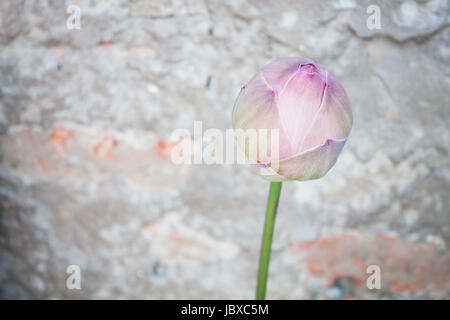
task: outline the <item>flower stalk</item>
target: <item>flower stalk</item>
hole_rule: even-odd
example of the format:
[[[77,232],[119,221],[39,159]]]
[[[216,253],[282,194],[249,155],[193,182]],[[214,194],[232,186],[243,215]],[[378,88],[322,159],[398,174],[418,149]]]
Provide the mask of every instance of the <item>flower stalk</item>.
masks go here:
[[[281,182],[271,182],[270,185],[269,195],[267,204],[265,221],[260,252],[259,266],[258,273],[256,295],[256,300],[264,300],[266,295],[266,291],[270,258],[273,235],[274,231],[275,221],[278,205],[282,184]]]

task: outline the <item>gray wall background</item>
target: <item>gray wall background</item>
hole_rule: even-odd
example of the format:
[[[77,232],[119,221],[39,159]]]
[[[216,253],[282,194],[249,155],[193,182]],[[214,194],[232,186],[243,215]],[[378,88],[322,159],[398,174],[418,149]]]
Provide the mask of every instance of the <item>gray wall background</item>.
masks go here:
[[[325,1],[142,1],[20,1],[0,1],[0,206],[0,298],[131,298],[164,299],[170,298],[253,299],[268,183],[242,165],[218,165],[174,166],[170,160],[170,133],[178,127],[191,130],[195,119],[203,121],[204,128],[230,129],[231,109],[240,88],[261,66],[280,56],[305,56],[316,60],[334,72],[347,90],[354,110],[354,128],[337,164],[325,178],[316,181],[284,183],[279,207],[269,281],[268,299],[396,298],[450,298],[449,208],[450,175],[449,156],[449,61],[450,57],[449,2],[444,0],[370,1],[343,0]],[[381,290],[366,289],[366,267],[374,263],[381,268]],[[81,8],[81,30],[66,28],[67,7],[73,3]],[[80,291],[66,288],[68,265],[79,265],[82,277]],[[381,29],[369,30],[366,25],[368,5],[376,4],[381,10]]]

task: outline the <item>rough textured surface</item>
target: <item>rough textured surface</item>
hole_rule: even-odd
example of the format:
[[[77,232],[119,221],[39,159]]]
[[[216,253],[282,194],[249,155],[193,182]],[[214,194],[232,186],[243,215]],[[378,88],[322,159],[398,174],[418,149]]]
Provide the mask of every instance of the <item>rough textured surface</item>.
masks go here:
[[[371,1],[338,0],[332,1],[151,1],[8,1],[0,1],[0,119],[1,167],[0,176],[0,298],[252,298],[268,183],[242,165],[216,165],[174,166],[170,160],[170,133],[177,128],[192,129],[194,120],[202,120],[204,128],[229,129],[232,104],[241,86],[265,63],[280,56],[305,56],[319,61],[338,76],[350,96],[354,112],[354,129],[336,165],[323,180],[284,184],[276,227],[268,293],[268,298],[450,298],[450,176],[449,153],[450,97],[449,5],[447,0]],[[364,284],[369,263],[381,266],[381,290],[368,290]],[[67,265],[79,265],[82,271],[81,290],[66,289]],[[66,6],[72,3],[81,7],[81,30],[68,30]],[[368,30],[366,7],[374,4],[381,8],[381,29]]]

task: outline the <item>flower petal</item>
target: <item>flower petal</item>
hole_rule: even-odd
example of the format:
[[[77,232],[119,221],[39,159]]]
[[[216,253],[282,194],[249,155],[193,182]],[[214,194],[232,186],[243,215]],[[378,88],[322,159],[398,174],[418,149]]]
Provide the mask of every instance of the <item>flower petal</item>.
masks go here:
[[[257,158],[255,160],[249,153],[251,148],[247,143],[241,146],[249,159],[264,163],[268,160],[259,158],[260,152],[268,157],[275,157],[272,161],[289,157],[292,153],[289,141],[287,136],[282,128],[277,108],[275,102],[275,91],[270,88],[265,81],[264,77],[261,73],[257,73],[241,91],[236,101],[233,113],[233,127],[237,135],[240,135],[238,129],[246,130],[253,129],[257,131],[259,140],[254,142],[259,149]],[[271,130],[278,130],[278,141],[275,141],[277,145],[271,143]],[[259,135],[261,129],[267,129],[267,136]],[[267,145],[267,152],[263,150]],[[238,143],[243,140],[238,139]],[[277,152],[272,152],[276,149]]]
[[[288,181],[289,180],[275,172],[270,166],[264,166],[257,164],[255,165],[251,165],[252,170],[257,174],[267,181],[278,182]]]
[[[324,92],[323,102],[312,122],[299,148],[300,152],[307,150],[324,143],[328,139],[344,139],[348,137],[352,126],[352,112],[349,100],[347,94],[334,75],[330,71],[327,74],[327,85]]]
[[[296,73],[300,65],[309,64],[314,64],[314,61],[309,59],[298,57],[287,57],[278,59],[263,67],[261,70],[267,82],[272,88],[278,92],[282,91],[291,76],[292,77]]]
[[[326,80],[321,71],[312,63],[307,65],[301,65],[296,72],[288,81],[283,89],[279,93],[277,97],[277,105],[280,115],[280,119],[289,139],[291,143],[292,154],[298,153],[301,144],[311,124],[321,105],[324,92],[326,85]]]
[[[291,158],[283,160],[278,163],[271,165],[272,169],[285,178],[289,180],[298,180],[300,181],[312,179],[317,179],[323,177],[331,168],[335,163],[347,139],[337,140],[329,139],[322,144],[314,148],[305,151]]]

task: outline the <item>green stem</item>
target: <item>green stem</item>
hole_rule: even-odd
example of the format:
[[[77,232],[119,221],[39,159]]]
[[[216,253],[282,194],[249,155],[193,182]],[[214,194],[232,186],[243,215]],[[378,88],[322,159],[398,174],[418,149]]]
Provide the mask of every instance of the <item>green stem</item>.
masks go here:
[[[270,188],[269,195],[267,204],[265,221],[260,253],[258,276],[257,283],[256,296],[256,300],[264,300],[266,295],[266,290],[270,258],[272,241],[274,230],[275,221],[276,215],[282,184],[281,182],[270,182]]]

